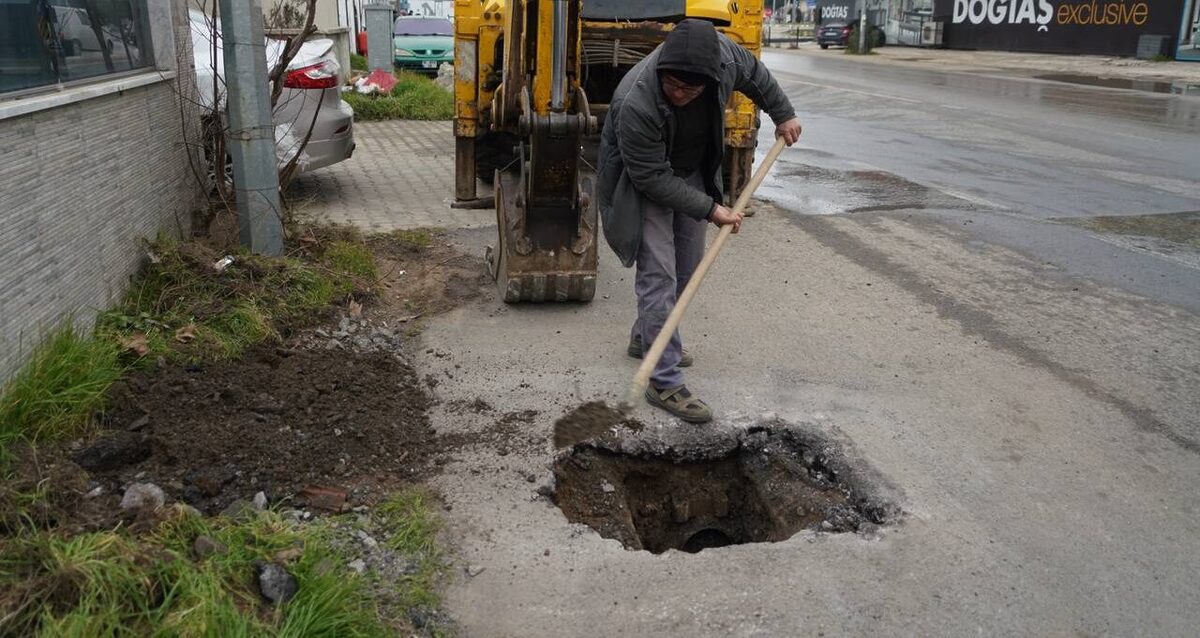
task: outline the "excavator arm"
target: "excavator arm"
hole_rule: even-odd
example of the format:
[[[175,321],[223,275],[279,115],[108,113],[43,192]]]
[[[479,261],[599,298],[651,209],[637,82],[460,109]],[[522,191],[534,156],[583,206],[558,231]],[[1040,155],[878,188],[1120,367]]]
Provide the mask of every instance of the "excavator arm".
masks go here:
[[[510,0],[496,7],[502,12],[502,68],[494,71],[499,80],[490,102],[490,131],[514,138],[513,161],[495,171],[493,181],[498,230],[497,244],[489,250],[488,265],[505,302],[589,300],[594,296],[597,264],[597,221],[594,174],[579,157],[583,138],[597,129],[596,118],[591,115],[580,80],[580,54],[581,0]]]

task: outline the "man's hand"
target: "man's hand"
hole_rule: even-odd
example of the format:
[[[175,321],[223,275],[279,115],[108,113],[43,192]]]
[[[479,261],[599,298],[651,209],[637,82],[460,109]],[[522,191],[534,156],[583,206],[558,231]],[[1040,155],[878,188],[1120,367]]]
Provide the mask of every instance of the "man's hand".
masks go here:
[[[776,138],[782,137],[788,146],[793,145],[800,137],[802,130],[798,117],[793,117],[777,126],[775,133]]]
[[[713,223],[719,226],[731,224],[733,225],[732,233],[738,233],[740,230],[740,225],[744,217],[742,213],[736,213],[730,209],[720,204],[715,204],[708,218]]]

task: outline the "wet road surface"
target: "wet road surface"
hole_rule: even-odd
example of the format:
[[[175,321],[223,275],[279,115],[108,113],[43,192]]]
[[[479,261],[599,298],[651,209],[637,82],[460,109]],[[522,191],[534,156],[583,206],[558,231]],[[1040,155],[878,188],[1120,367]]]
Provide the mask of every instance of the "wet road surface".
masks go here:
[[[767,51],[762,57],[790,96],[806,127],[800,148],[789,149],[759,195],[797,215],[882,212],[927,215],[936,220],[965,227],[982,241],[999,243],[1037,257],[1064,269],[1157,300],[1200,311],[1200,253],[1195,250],[1200,231],[1200,97],[1117,89],[1027,77],[942,72],[880,64],[865,64],[831,51],[815,54]],[[1085,220],[1098,217],[1145,219],[1144,230],[1133,220],[1115,234]],[[1163,237],[1155,216],[1184,213],[1181,231]]]

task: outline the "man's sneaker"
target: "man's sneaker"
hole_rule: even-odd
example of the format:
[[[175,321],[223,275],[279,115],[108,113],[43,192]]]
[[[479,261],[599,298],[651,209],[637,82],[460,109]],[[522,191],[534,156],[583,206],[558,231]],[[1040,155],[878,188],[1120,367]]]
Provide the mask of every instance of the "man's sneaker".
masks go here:
[[[627,350],[628,356],[638,359],[643,359],[643,353],[642,340],[640,336],[632,337]],[[689,367],[693,365],[694,361],[686,347],[682,351],[681,361],[678,364],[679,367]]]
[[[651,386],[646,389],[646,399],[650,404],[665,410],[687,422],[694,423],[705,423],[712,420],[712,411],[710,407],[690,393],[686,386],[680,386],[660,390]]]

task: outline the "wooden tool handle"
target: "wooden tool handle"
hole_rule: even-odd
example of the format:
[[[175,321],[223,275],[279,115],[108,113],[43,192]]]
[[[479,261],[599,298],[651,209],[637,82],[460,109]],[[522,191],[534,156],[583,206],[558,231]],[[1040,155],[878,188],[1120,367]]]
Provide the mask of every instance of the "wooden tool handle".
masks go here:
[[[718,235],[705,254],[650,348],[644,355],[643,361],[634,376],[627,393],[624,404],[626,408],[634,406],[647,386],[649,378],[673,334],[680,324],[688,306],[732,231],[733,224],[722,225]],[[784,138],[778,138],[739,196],[734,205],[733,212],[741,213],[777,158],[785,147]]]

